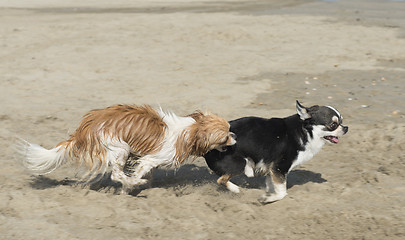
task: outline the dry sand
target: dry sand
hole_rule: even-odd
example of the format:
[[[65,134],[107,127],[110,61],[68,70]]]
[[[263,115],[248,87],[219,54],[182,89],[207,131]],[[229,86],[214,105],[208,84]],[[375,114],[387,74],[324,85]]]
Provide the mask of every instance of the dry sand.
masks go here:
[[[0,0],[0,142],[2,166],[0,172],[0,239],[7,239],[315,239],[405,239],[405,126],[404,122],[405,58],[405,3],[401,1],[211,1],[186,0],[153,2],[145,1],[61,1],[41,0],[10,1]],[[241,116],[282,117],[293,113],[296,98],[307,104],[332,105],[339,109],[351,129],[338,145],[328,145],[311,161],[291,173],[288,180],[289,195],[281,201],[261,207],[256,200],[263,192],[263,178],[248,179],[243,177],[234,180],[245,187],[241,194],[233,194],[216,185],[216,176],[209,172],[203,160],[199,159],[182,167],[178,171],[159,169],[155,171],[153,185],[136,195],[115,195],[116,186],[108,181],[89,187],[77,186],[69,168],[63,168],[47,176],[35,177],[25,171],[15,158],[11,145],[14,137],[19,136],[48,148],[65,139],[74,130],[83,114],[92,109],[120,103],[150,104],[172,110],[179,114],[187,114],[197,109],[210,110],[230,120]]]

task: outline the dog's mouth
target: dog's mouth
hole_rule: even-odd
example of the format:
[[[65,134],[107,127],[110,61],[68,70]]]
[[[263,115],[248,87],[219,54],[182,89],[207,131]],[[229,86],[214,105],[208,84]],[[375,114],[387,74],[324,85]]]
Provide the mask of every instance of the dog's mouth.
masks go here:
[[[335,136],[326,136],[323,138],[334,144],[337,144],[339,142],[339,138]]]

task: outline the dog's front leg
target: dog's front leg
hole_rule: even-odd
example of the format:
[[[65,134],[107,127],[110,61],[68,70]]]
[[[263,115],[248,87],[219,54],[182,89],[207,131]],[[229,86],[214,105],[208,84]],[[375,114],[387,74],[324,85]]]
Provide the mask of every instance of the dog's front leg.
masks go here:
[[[226,175],[222,175],[217,181],[218,184],[226,186],[228,190],[235,193],[239,193],[240,191],[239,187],[235,184],[229,181],[229,180],[231,177],[231,175],[230,175],[224,174]]]
[[[286,175],[283,174],[279,172],[274,171],[270,171],[270,172],[266,177],[266,193],[261,196],[258,200],[260,203],[265,204],[274,202],[280,200],[286,196],[287,195],[286,180]]]

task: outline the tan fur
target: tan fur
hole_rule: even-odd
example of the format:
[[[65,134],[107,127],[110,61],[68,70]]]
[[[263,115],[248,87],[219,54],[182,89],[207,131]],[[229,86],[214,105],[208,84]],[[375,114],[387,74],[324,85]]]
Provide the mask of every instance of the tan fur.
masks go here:
[[[69,139],[58,144],[66,149],[71,157],[80,163],[84,160],[89,169],[92,169],[98,159],[98,166],[105,164],[106,148],[101,140],[102,136],[118,139],[128,144],[131,148],[131,152],[140,156],[157,152],[161,149],[165,131],[167,127],[158,113],[149,106],[116,105],[103,109],[97,109],[90,112],[85,115],[76,131],[71,135]]]
[[[223,185],[226,186],[229,180],[232,176],[228,174],[224,174],[226,175],[222,175],[219,179],[218,177],[217,182],[219,185]]]
[[[221,145],[230,145],[229,129],[230,125],[226,120],[216,115],[212,114],[204,114],[199,111],[189,115],[188,116],[193,118],[196,122],[189,127],[183,130],[180,136],[177,140],[176,145],[176,154],[174,159],[176,165],[183,163],[186,159],[190,157],[195,157],[202,156],[211,150]]]

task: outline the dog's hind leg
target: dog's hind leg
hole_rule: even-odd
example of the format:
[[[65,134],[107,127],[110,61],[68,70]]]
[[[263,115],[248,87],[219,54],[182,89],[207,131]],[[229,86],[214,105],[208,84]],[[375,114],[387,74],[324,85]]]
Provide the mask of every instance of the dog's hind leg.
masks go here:
[[[121,194],[128,194],[131,190],[133,186],[133,184],[130,184],[129,180],[128,182],[129,177],[127,176],[126,175],[123,170],[123,165],[115,163],[112,163],[112,169],[111,180],[122,183]]]
[[[151,178],[152,170],[161,164],[159,160],[154,158],[150,156],[143,156],[137,160],[136,166],[133,168],[132,172],[131,177],[130,177],[133,184],[144,184],[148,182],[148,179],[144,179],[143,177],[148,177],[149,179]]]
[[[266,193],[261,196],[261,197],[257,200],[263,204],[265,204],[273,202],[280,200],[286,196],[287,194],[286,179],[286,175],[279,172],[278,171],[270,170],[270,174],[266,176]]]
[[[134,186],[135,185],[130,177],[125,174],[124,169],[126,163],[128,159],[129,153],[130,153],[129,146],[125,144],[122,144],[122,146],[118,146],[118,144],[116,144],[108,146],[107,157],[108,161],[112,168],[111,180],[118,182],[122,184],[121,194],[126,194],[130,192]]]
[[[239,193],[240,191],[239,187],[235,184],[229,181],[229,180],[231,177],[231,175],[225,174],[226,175],[222,175],[217,181],[218,184],[226,186],[228,190],[235,193]]]

